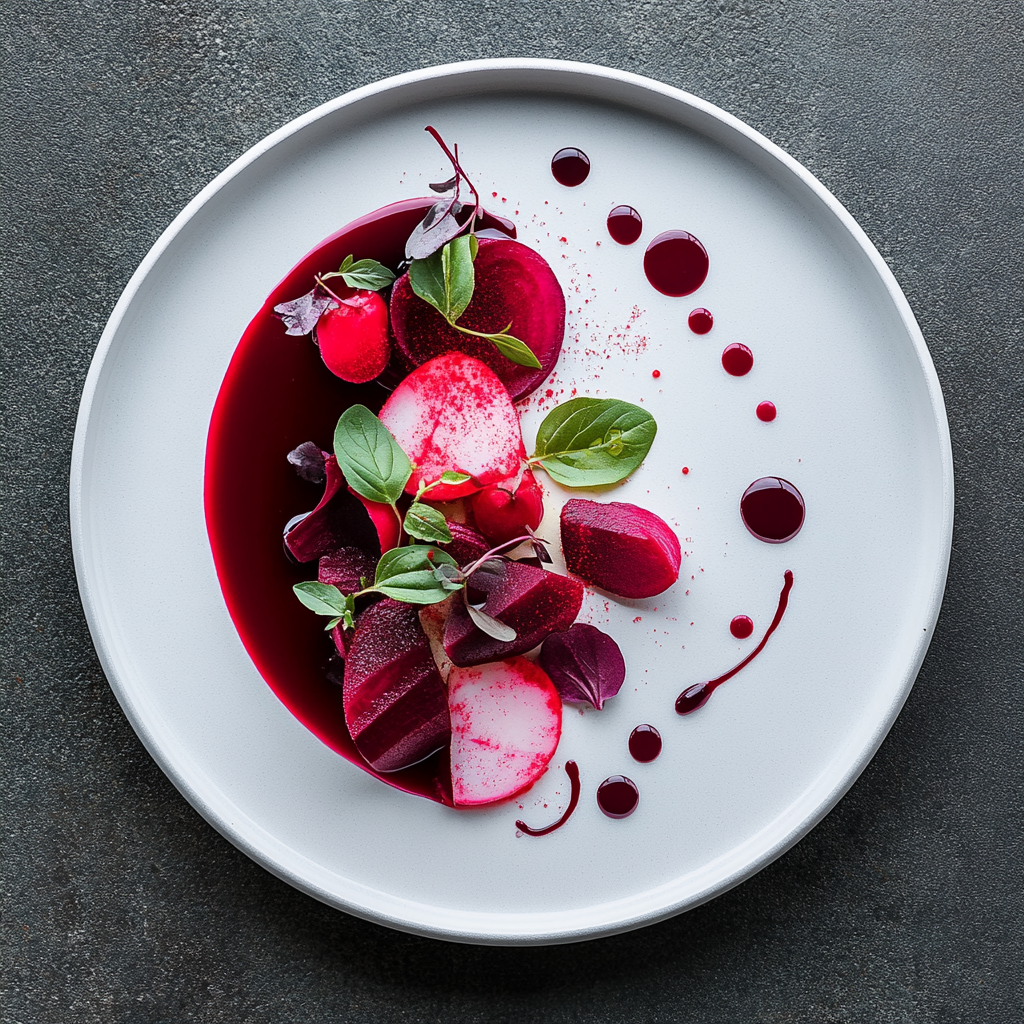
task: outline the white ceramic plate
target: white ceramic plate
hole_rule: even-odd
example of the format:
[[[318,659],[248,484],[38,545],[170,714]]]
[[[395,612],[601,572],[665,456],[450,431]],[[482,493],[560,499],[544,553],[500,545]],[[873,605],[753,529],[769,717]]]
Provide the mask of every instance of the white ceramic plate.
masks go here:
[[[269,870],[320,900],[386,925],[443,938],[488,943],[556,943],[624,931],[698,905],[751,875],[795,843],[835,804],[864,768],[892,724],[917,674],[938,614],[950,550],[953,482],[948,428],[938,382],[913,315],[885,263],[845,210],[809,173],[749,127],[703,101],[647,79],[594,66],[537,60],[492,60],[417,71],[350,93],[288,124],[241,157],[187,206],[148,254],[116,306],[90,369],[78,422],[70,481],[76,571],[90,627],[111,686],[149,751],[188,800],[222,834]],[[398,199],[426,194],[426,183],[448,174],[444,159],[422,128],[429,122],[453,142],[498,210],[518,220],[521,239],[546,255],[568,292],[569,325],[556,388],[643,401],[659,421],[660,434],[645,467],[611,497],[644,505],[677,524],[686,554],[681,584],[659,599],[587,607],[624,649],[629,675],[620,695],[599,714],[569,711],[554,768],[521,802],[467,814],[386,787],[327,749],[280,705],[246,656],[222,600],[207,540],[202,498],[205,445],[211,409],[237,340],[276,282],[319,240],[359,215]],[[653,291],[642,274],[642,251],[655,234],[672,227],[693,231],[710,250],[711,275],[694,296],[672,300]],[[809,509],[802,533],[784,546],[758,543],[741,525],[737,504],[744,487],[761,475],[782,475],[800,487]],[[773,614],[785,568],[797,577],[787,617],[760,658],[687,719],[673,713],[682,686],[722,673],[750,649]],[[543,825],[565,805],[564,759],[581,764],[584,798],[567,826],[542,840],[516,835],[516,817]],[[628,774],[641,788],[640,808],[627,820],[608,820],[595,805],[596,784],[615,773]],[[571,144],[590,154],[592,175],[576,190],[556,185],[548,167],[553,152]],[[613,244],[603,225],[608,209],[624,202],[642,212],[645,234],[632,248]],[[645,721],[661,729],[665,752],[651,765],[634,764],[625,749],[629,731]],[[754,349],[755,369],[742,379],[723,373],[719,353],[734,340]],[[685,315],[696,305],[711,308],[717,323],[705,338],[688,332]],[[733,641],[727,623],[740,612],[756,621],[753,641]],[[753,415],[762,398],[776,402],[779,418],[768,426]],[[528,445],[541,414],[535,407],[523,417]]]

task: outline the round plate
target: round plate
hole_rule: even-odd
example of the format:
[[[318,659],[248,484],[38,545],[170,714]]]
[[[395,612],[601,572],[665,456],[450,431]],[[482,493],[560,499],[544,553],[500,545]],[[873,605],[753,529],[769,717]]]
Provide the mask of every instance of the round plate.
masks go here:
[[[215,828],[266,868],[324,902],[393,927],[449,939],[494,943],[556,943],[622,931],[693,907],[749,877],[807,833],[850,787],[889,730],[917,674],[939,611],[951,541],[953,463],[938,380],[909,307],[882,259],[842,206],[804,169],[749,127],[703,101],[650,80],[599,67],[538,60],[492,60],[417,71],[345,95],[277,130],[221,174],[172,223],[134,274],[108,323],[86,382],[72,457],[71,504],[76,569],[88,621],[107,676],[132,725],[173,783]],[[646,465],[606,498],[640,503],[676,525],[685,553],[681,581],[666,595],[643,602],[588,599],[586,615],[620,642],[628,667],[627,683],[601,713],[566,708],[564,734],[551,771],[520,801],[464,813],[392,790],[336,755],[293,718],[258,675],[233,629],[214,572],[203,515],[203,468],[210,413],[234,345],[275,284],[318,240],[369,210],[418,194],[450,173],[425,124],[455,143],[488,203],[519,222],[520,239],[546,256],[567,291],[570,318],[552,399],[576,393],[643,401],[661,428]],[[656,234],[675,227],[694,232],[710,252],[711,271],[701,290],[682,300],[657,294],[642,275],[642,252]],[[761,544],[743,529],[737,503],[747,484],[767,474],[796,483],[808,503],[805,528],[787,545]],[[676,716],[673,701],[682,687],[722,673],[750,651],[772,617],[786,569],[796,575],[788,613],[761,656],[690,717]],[[516,817],[540,826],[555,818],[568,797],[563,762],[571,756],[582,767],[583,799],[566,827],[540,840],[516,834]],[[625,821],[603,817],[594,798],[600,780],[621,772],[640,786],[640,808]],[[589,180],[572,190],[552,180],[550,157],[563,146],[580,146],[592,160]],[[619,246],[606,234],[605,215],[622,202],[640,210],[645,231],[635,246]],[[625,741],[645,721],[662,731],[665,752],[648,766],[631,761]],[[720,352],[737,340],[754,350],[754,370],[740,379],[722,371]],[[716,326],[704,337],[687,330],[686,315],[697,305],[713,310]],[[542,389],[522,417],[528,446],[548,402]],[[734,641],[728,621],[740,612],[754,618],[754,637]],[[779,418],[766,425],[754,413],[763,398],[776,402]]]

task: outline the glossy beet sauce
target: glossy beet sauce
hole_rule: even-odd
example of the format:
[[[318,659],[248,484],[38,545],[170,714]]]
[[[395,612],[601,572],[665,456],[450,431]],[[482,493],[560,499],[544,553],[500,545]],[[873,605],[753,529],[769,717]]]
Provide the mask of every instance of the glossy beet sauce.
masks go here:
[[[607,228],[611,237],[620,244],[629,245],[637,241],[642,233],[643,227],[641,215],[629,205],[623,205],[614,208],[609,214],[607,220]]]
[[[535,828],[530,827],[521,820],[516,821],[516,828],[526,835],[537,837],[545,836],[555,831],[567,822],[577,807],[581,792],[581,786],[579,770],[575,761],[569,759],[565,764],[565,769],[570,781],[571,790],[569,803],[564,813],[553,823],[545,827]]]
[[[660,755],[663,743],[660,733],[653,725],[643,724],[636,727],[631,734],[628,741],[629,752],[633,759],[641,763],[650,763]]]
[[[704,245],[694,236],[688,232],[680,230],[671,230],[658,235],[650,244],[645,252],[643,264],[645,273],[651,285],[657,290],[668,296],[681,297],[696,291],[705,281],[709,268],[709,257]]]
[[[568,187],[575,187],[583,183],[590,173],[590,161],[588,157],[582,150],[572,147],[568,147],[559,150],[553,157],[551,163],[552,174],[559,183]]]
[[[342,688],[328,681],[325,671],[331,648],[323,629],[323,620],[305,609],[294,596],[292,584],[315,577],[317,564],[292,565],[283,553],[281,536],[285,522],[316,505],[323,489],[300,480],[285,456],[300,443],[311,440],[330,452],[336,421],[343,410],[358,401],[377,411],[389,394],[379,384],[351,385],[330,374],[310,336],[286,336],[283,324],[271,313],[275,304],[298,297],[313,288],[313,273],[336,269],[346,255],[375,259],[394,270],[403,258],[405,241],[433,199],[415,199],[393,204],[353,222],[318,245],[275,288],[245,332],[230,362],[214,408],[208,439],[205,478],[205,512],[214,560],[228,609],[248,653],[271,689],[299,720],[334,751],[397,788],[450,804],[450,777],[445,750],[417,765],[385,776],[371,771],[356,751],[344,722]]]

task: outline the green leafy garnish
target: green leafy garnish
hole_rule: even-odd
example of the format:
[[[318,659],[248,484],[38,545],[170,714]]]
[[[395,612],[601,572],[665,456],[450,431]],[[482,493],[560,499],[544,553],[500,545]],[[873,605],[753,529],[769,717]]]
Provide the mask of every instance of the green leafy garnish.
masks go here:
[[[639,407],[618,399],[599,399],[579,397],[557,406],[544,420],[538,431],[535,453],[529,461],[544,468],[555,481],[568,487],[591,487],[617,483],[634,471],[648,454],[658,428],[652,416]]]
[[[370,259],[362,259],[355,262],[351,254],[346,256],[338,271],[322,275],[321,281],[340,276],[349,287],[359,290],[379,291],[391,285],[395,279],[395,275],[386,267],[377,261]]]
[[[449,579],[436,571],[437,566],[446,565],[458,570],[457,562],[449,555],[433,546],[414,545],[392,549],[382,555],[377,567],[373,590],[399,601],[407,603],[427,605],[444,600],[449,594],[462,588],[463,584]]]
[[[403,528],[409,536],[429,543],[444,544],[452,543],[453,538],[444,515],[437,509],[424,503],[416,501],[409,507],[404,520]]]
[[[471,475],[457,471],[447,470],[440,476],[440,483],[450,485],[458,485],[467,482],[471,479]]]
[[[339,419],[334,436],[335,455],[349,485],[360,495],[370,500],[394,505],[402,493],[412,473],[411,463],[390,432],[368,408],[357,404],[346,410]]]
[[[312,581],[295,584],[293,589],[302,604],[317,614],[332,616],[325,629],[329,631],[341,622],[348,628],[354,628],[354,599],[352,595],[345,595],[335,586]]]
[[[464,334],[489,341],[508,359],[515,364],[537,369],[542,365],[530,348],[521,340],[508,333],[511,323],[504,330],[495,333],[479,332],[459,325],[457,321],[471,301],[475,285],[474,261],[479,244],[474,234],[457,236],[425,259],[413,259],[409,269],[409,282],[415,294],[438,310],[452,327]]]

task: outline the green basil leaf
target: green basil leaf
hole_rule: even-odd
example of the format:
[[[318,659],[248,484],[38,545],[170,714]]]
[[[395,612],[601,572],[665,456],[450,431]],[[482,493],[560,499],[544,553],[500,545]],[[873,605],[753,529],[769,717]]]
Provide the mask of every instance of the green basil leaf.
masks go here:
[[[510,361],[521,366],[537,369],[542,369],[541,364],[530,348],[521,340],[503,332],[488,336],[490,340],[502,355]]]
[[[471,475],[460,472],[448,470],[443,473],[440,478],[440,483],[451,485],[458,485],[471,480]]]
[[[312,581],[308,581],[294,585],[293,590],[301,603],[319,615],[338,616],[343,616],[347,607],[347,600],[345,595],[335,586]]]
[[[393,549],[385,553],[379,561],[376,574],[375,589],[393,599],[413,604],[433,604],[445,599],[449,594],[461,586],[453,583],[444,583],[435,576],[434,569],[437,565],[446,564],[457,568],[457,563],[449,555],[435,547],[417,545]]]
[[[334,436],[335,455],[348,483],[358,494],[372,501],[394,504],[402,493],[412,471],[411,463],[391,434],[375,415],[363,405],[354,405],[345,411],[339,419]]]
[[[579,397],[559,405],[549,413],[539,428],[535,454],[532,460],[539,463],[555,481],[569,487],[590,487],[616,483],[624,479],[641,464],[651,448],[657,429],[654,419],[645,409],[620,400]]]
[[[452,542],[453,538],[443,513],[429,505],[419,502],[414,502],[407,511],[404,522],[404,530],[409,536],[432,543],[441,544],[447,544]]]
[[[395,275],[386,267],[377,261],[370,259],[364,259],[351,263],[346,268],[343,263],[340,272],[346,284],[353,288],[374,291],[378,291],[391,285],[395,279]]]
[[[348,254],[344,259],[339,267],[338,273],[343,274],[351,268],[354,262],[354,258],[352,254]]]
[[[452,324],[461,316],[472,298],[475,278],[469,240],[469,236],[463,235],[452,240],[425,259],[412,261],[409,270],[410,284],[415,294],[433,306]]]

